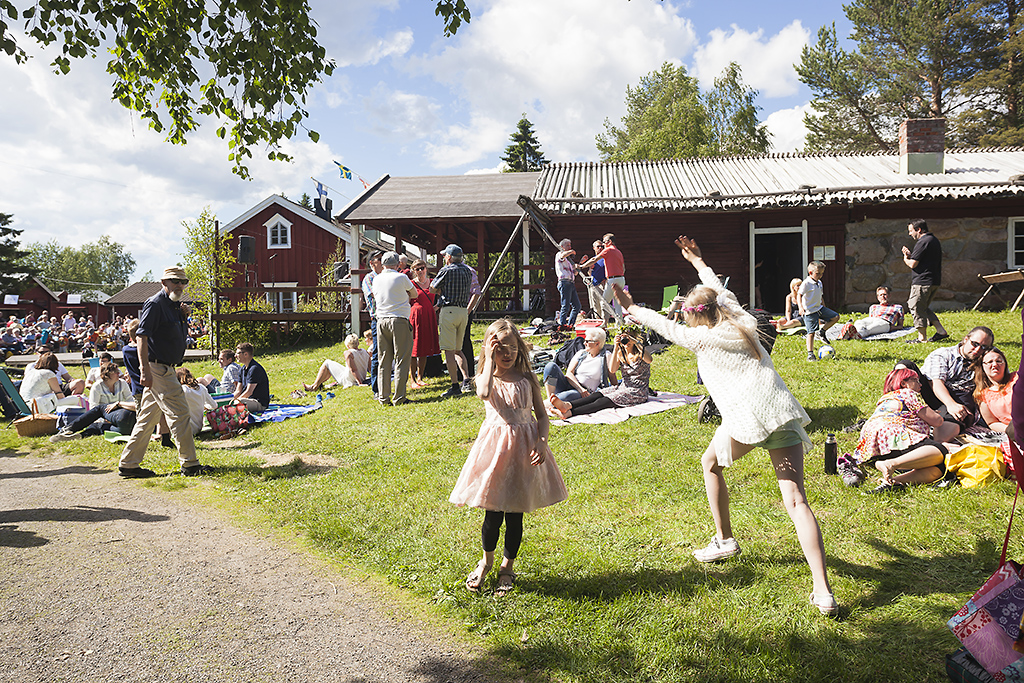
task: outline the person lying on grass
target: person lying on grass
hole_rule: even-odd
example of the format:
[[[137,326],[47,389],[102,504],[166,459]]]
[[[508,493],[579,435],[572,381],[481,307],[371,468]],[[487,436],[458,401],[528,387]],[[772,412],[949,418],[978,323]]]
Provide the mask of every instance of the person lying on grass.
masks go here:
[[[491,568],[502,523],[505,527],[503,558],[494,595],[503,595],[513,588],[516,578],[513,567],[522,539],[524,514],[565,500],[568,494],[561,474],[548,445],[549,423],[539,382],[530,365],[529,350],[514,324],[507,319],[498,319],[487,328],[481,351],[482,359],[476,379],[477,396],[486,403],[486,416],[449,499],[451,503],[485,509],[482,531],[483,557],[466,579],[465,586],[470,592],[479,592]]]
[[[682,312],[686,325],[673,323],[654,311],[635,305],[630,295],[617,286],[614,291],[617,300],[638,322],[696,354],[698,370],[723,419],[702,457],[704,480],[716,533],[707,546],[692,553],[699,562],[713,562],[741,554],[740,547],[733,536],[729,510],[729,495],[723,469],[758,446],[768,450],[786,509],[794,525],[814,582],[809,602],[824,615],[835,616],[839,608],[828,581],[822,536],[815,516],[808,504],[804,487],[803,461],[812,444],[804,428],[811,420],[776,371],[770,357],[758,341],[756,319],[740,307],[734,294],[724,288],[712,269],[703,260],[698,244],[682,235],[674,241],[685,259],[695,268],[703,284],[695,286],[686,297]]]
[[[318,373],[312,384],[303,384],[303,390],[308,391],[318,391],[328,379],[333,377],[335,386],[339,384],[344,388],[365,385],[367,373],[370,361],[370,354],[365,350],[359,348],[359,336],[350,333],[345,340],[346,349],[343,356],[344,364],[335,361],[327,358],[319,368]]]
[[[652,358],[645,348],[643,331],[634,325],[621,328],[615,339],[614,350],[608,369],[612,377],[621,370],[623,379],[618,385],[601,389],[570,401],[566,401],[553,394],[547,404],[550,408],[552,416],[562,420],[573,416],[593,413],[609,408],[637,405],[647,402],[650,396],[649,380]]]
[[[907,485],[930,483],[945,475],[944,458],[948,451],[943,444],[930,438],[930,429],[943,424],[943,418],[926,404],[921,395],[921,382],[917,372],[908,368],[898,368],[890,372],[885,381],[884,392],[875,409],[862,428],[855,454],[862,464],[874,466],[883,475],[880,484],[872,493],[884,493],[905,489]]]

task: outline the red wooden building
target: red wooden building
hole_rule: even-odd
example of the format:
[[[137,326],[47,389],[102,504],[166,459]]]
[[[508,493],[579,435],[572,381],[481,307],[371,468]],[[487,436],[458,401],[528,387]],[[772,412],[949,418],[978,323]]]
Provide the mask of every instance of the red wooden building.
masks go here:
[[[238,254],[241,237],[251,238],[252,252],[250,260],[240,258],[237,275],[230,286],[234,288],[262,288],[277,312],[288,313],[294,311],[296,294],[287,288],[318,286],[318,276],[325,265],[334,261],[340,240],[344,245],[341,253],[352,255],[350,229],[323,218],[280,195],[272,195],[224,226],[222,230],[230,235],[229,243],[234,254]],[[233,304],[244,300],[244,294],[234,292],[228,295]]]

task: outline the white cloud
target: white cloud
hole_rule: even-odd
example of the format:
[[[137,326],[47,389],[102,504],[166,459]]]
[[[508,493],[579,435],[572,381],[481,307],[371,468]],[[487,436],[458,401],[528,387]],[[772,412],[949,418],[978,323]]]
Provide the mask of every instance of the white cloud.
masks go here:
[[[509,135],[509,126],[505,121],[474,115],[468,125],[455,124],[438,135],[438,142],[427,142],[425,146],[428,158],[434,167],[441,169],[450,168],[475,162],[482,156],[480,150],[491,150],[500,149]]]
[[[383,83],[378,83],[367,97],[363,97],[363,103],[376,134],[386,136],[394,135],[401,139],[412,140],[425,137],[434,133],[440,125],[439,105],[426,96],[393,90]]]
[[[101,61],[86,60],[76,63],[68,76],[54,76],[41,58],[19,67],[10,60],[0,60],[0,184],[4,189],[2,212],[14,214],[23,244],[53,240],[76,247],[105,235],[124,245],[137,262],[136,277],[150,270],[156,272],[179,259],[184,247],[181,221],[196,217],[208,203],[224,223],[273,192],[283,191],[293,198],[312,185],[303,169],[330,165],[330,147],[303,140],[287,142],[282,149],[296,158],[295,165],[268,161],[262,148],[254,149],[250,167],[253,179],[250,183],[231,174],[227,145],[213,135],[212,125],[194,133],[186,146],[172,146],[135,116],[105,96],[95,96],[111,89]]]
[[[765,123],[768,129],[772,134],[772,152],[790,152],[802,150],[807,132],[803,121],[804,115],[811,110],[810,102],[797,107],[775,111],[767,117]]]
[[[432,142],[426,146],[434,164],[467,163],[497,159],[523,111],[534,124],[543,150],[548,158],[557,162],[595,157],[594,135],[602,131],[602,120],[609,115],[614,121],[624,113],[625,88],[666,61],[681,61],[697,44],[692,26],[673,3],[623,2],[619,0],[564,0],[554,5],[548,0],[493,0],[438,53],[408,59],[411,71],[428,75],[457,91],[469,122],[452,127],[440,144]],[[482,123],[488,130],[475,130]]]
[[[733,24],[729,32],[719,29],[712,30],[709,34],[710,40],[695,51],[693,75],[699,79],[702,89],[711,88],[714,80],[731,61],[740,65],[744,82],[768,98],[792,96],[798,91],[799,83],[793,65],[799,63],[802,48],[808,41],[810,33],[799,20],[795,20],[765,41],[763,30],[749,32]]]

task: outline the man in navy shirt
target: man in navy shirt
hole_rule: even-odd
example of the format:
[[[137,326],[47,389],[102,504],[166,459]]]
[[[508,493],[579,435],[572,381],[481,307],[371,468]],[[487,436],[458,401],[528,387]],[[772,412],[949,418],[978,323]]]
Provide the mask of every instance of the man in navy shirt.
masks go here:
[[[244,404],[250,413],[261,413],[265,411],[270,403],[269,378],[264,368],[254,360],[254,348],[249,342],[243,342],[238,345],[235,352],[237,360],[242,367],[241,379],[233,395]]]
[[[184,357],[187,321],[189,307],[180,303],[188,277],[182,269],[173,267],[165,270],[161,282],[161,290],[144,303],[137,334],[139,367],[139,383],[142,388],[142,397],[138,409],[136,424],[120,458],[119,472],[122,477],[141,478],[156,476],[154,471],[140,467],[152,433],[162,414],[166,416],[170,431],[178,445],[181,473],[188,477],[211,473],[212,468],[200,464],[197,460],[188,401],[177,378],[175,367],[181,364]]]
[[[933,299],[941,283],[942,252],[939,240],[930,232],[925,219],[915,219],[908,224],[908,235],[916,240],[913,250],[906,246],[902,247],[903,261],[912,270],[911,291],[907,304],[914,319],[914,325],[918,334],[916,339],[909,340],[908,343],[936,342],[947,339],[949,335],[930,306]],[[931,338],[926,337],[928,325],[934,326],[936,331]]]

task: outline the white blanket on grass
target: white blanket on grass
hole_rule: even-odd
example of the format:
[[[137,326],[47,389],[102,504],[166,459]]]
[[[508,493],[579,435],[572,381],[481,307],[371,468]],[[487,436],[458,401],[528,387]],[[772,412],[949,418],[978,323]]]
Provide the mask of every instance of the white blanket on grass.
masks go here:
[[[623,422],[633,416],[648,415],[699,402],[705,397],[701,396],[691,396],[666,392],[659,392],[657,396],[653,396],[645,403],[631,406],[610,408],[589,414],[575,415],[566,420],[552,420],[550,424],[562,426],[576,424],[615,424]]]

